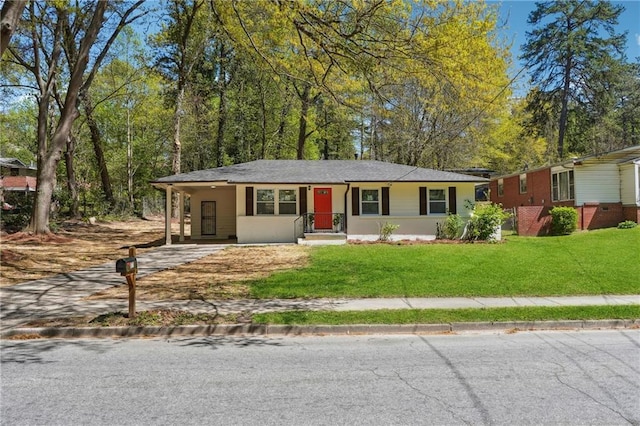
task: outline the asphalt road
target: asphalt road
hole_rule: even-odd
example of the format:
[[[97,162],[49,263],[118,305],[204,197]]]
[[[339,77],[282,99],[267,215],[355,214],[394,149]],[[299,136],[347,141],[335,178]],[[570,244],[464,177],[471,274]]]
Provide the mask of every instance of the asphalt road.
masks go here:
[[[640,425],[640,330],[618,331],[579,331],[501,334],[358,336],[275,338],[250,337],[244,338],[212,337],[206,338],[114,340],[38,340],[1,342],[0,424],[13,425],[241,424],[262,425],[345,424],[553,424]]]

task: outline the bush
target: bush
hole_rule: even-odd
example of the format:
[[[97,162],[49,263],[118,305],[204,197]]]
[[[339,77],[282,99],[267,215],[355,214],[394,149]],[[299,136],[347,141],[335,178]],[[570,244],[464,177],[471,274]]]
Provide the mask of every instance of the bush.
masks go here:
[[[0,221],[2,229],[7,232],[13,232],[20,231],[28,226],[30,222],[34,199],[34,196],[20,197],[9,197],[13,194],[7,194],[6,201],[10,204],[16,206],[14,210],[4,211],[0,214]]]
[[[490,241],[494,239],[494,235],[496,231],[511,215],[505,212],[500,204],[489,203],[485,204],[476,203],[473,208],[467,227],[465,238],[471,240],[475,240]]]
[[[622,229],[629,229],[633,228],[637,226],[637,223],[633,221],[629,220],[625,220],[627,221],[621,222],[619,223],[617,227],[617,228]]]
[[[437,238],[442,239],[456,239],[460,236],[464,223],[463,219],[457,214],[453,214],[449,213],[443,225],[439,223],[437,225]]]
[[[577,229],[578,213],[573,207],[555,207],[550,210],[550,212],[552,219],[551,227],[553,235],[569,235]]]
[[[399,225],[395,224],[392,224],[388,222],[385,222],[383,226],[379,224],[379,241],[389,241],[392,234],[395,230],[399,228]]]

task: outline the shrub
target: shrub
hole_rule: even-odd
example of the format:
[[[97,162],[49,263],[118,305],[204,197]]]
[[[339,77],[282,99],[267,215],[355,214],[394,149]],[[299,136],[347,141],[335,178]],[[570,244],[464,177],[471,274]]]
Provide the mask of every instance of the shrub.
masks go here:
[[[617,228],[622,229],[629,229],[633,228],[637,226],[637,223],[633,221],[629,220],[625,220],[627,221],[620,222],[617,227]]]
[[[6,201],[10,204],[17,206],[14,210],[8,211],[3,211],[0,215],[0,222],[3,230],[10,232],[14,232],[22,230],[28,226],[31,218],[31,214],[33,207],[34,197],[32,196],[22,197],[24,196],[18,197],[12,196],[13,194],[6,194]]]
[[[382,225],[379,224],[379,241],[389,241],[392,234],[395,230],[399,228],[399,225],[395,224],[392,224],[388,222],[386,222]]]
[[[569,235],[577,229],[578,213],[573,207],[555,207],[550,210],[550,212],[552,219],[551,227],[553,235]]]
[[[493,240],[497,228],[501,227],[504,222],[510,217],[510,214],[505,212],[500,204],[489,203],[485,204],[476,203],[473,208],[467,227],[465,237],[470,240],[478,240],[489,241]]]
[[[457,214],[453,214],[449,213],[443,225],[439,223],[437,225],[437,238],[450,239],[456,239],[460,236],[464,223],[462,218]]]

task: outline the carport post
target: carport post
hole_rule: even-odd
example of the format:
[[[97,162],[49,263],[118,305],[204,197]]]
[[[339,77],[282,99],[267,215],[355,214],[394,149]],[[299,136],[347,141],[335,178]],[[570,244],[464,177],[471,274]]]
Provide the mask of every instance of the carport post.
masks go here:
[[[182,242],[185,240],[184,231],[185,227],[184,218],[185,220],[184,213],[184,207],[185,201],[184,192],[180,192],[179,195],[179,204],[180,226],[180,232],[179,241]]]
[[[166,188],[166,196],[165,219],[165,229],[166,245],[171,245],[172,243],[171,235],[172,203],[172,188],[170,184]]]

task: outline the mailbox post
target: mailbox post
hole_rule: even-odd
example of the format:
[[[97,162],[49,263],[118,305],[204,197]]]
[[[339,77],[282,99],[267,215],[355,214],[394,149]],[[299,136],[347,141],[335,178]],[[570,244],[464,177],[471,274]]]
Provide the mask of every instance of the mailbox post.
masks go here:
[[[129,308],[128,315],[130,319],[135,318],[135,304],[136,282],[137,266],[136,251],[136,247],[129,247],[129,257],[116,260],[116,272],[119,272],[121,275],[126,277],[129,291]]]

